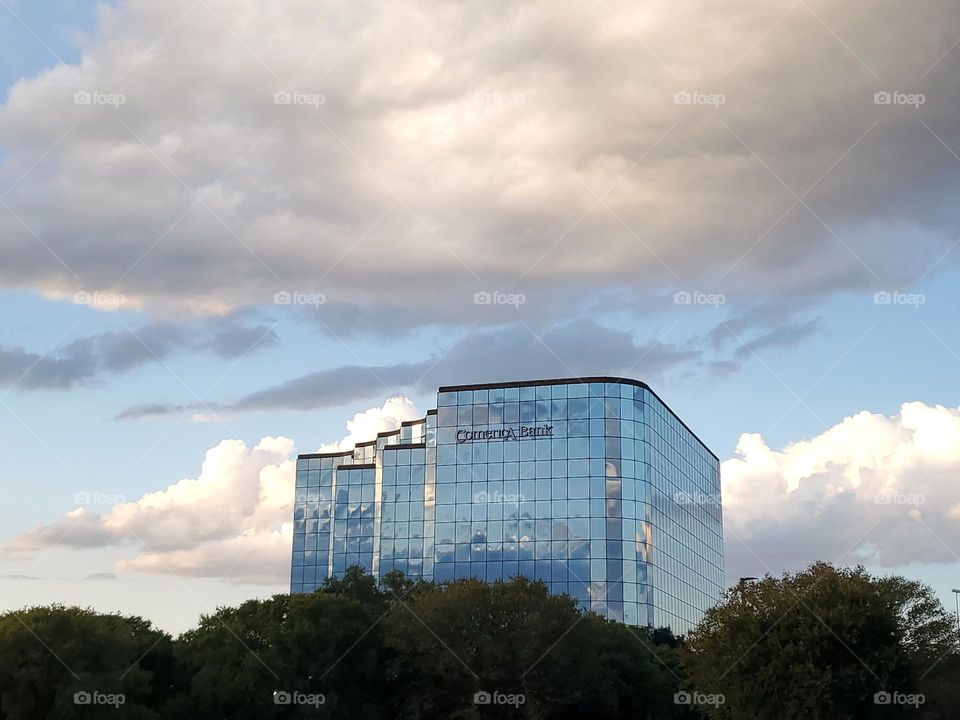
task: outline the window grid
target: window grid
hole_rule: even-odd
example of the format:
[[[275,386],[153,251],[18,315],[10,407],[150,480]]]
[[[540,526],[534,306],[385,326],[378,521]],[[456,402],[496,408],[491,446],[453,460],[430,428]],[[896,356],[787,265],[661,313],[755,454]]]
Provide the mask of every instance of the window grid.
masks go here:
[[[489,580],[521,575],[545,581],[553,592],[568,592],[584,607],[632,625],[669,624],[676,632],[688,631],[723,592],[723,554],[718,461],[650,390],[625,383],[573,383],[536,386],[491,388],[438,393],[436,411],[337,458],[307,456],[298,460],[291,591],[309,591],[355,562],[380,576],[392,570],[439,581],[469,576]],[[464,427],[473,433],[514,428],[518,439],[463,439]],[[520,437],[522,428],[549,428],[549,433]]]

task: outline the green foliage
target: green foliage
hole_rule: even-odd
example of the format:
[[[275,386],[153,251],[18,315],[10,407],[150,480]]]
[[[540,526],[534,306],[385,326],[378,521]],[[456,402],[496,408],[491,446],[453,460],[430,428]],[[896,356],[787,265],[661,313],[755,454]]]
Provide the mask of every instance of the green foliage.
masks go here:
[[[145,719],[160,717],[155,710],[164,704],[176,682],[176,671],[172,639],[141,618],[98,614],[91,610],[51,605],[0,614],[0,716],[5,720],[36,720],[40,718],[74,718],[109,717]],[[100,701],[123,696],[123,704],[106,705],[78,704],[95,694]]]
[[[911,695],[922,693],[922,675],[937,658],[956,648],[956,635],[948,616],[927,587],[900,578],[876,579],[862,568],[840,569],[819,562],[803,572],[737,586],[729,591],[722,603],[710,611],[686,641],[686,660],[692,688],[703,693],[723,693],[726,703],[705,709],[712,718],[833,720],[922,716],[916,706],[900,704],[876,705],[875,694],[884,692]]]
[[[669,720],[762,718],[828,720],[899,717],[945,720],[960,717],[960,664],[954,620],[925,585],[899,578],[873,578],[861,568],[849,570],[816,563],[806,571],[735,587],[688,637],[677,637],[667,628],[631,628],[579,610],[571,597],[550,595],[545,584],[521,578],[490,584],[471,579],[437,585],[391,573],[377,581],[356,567],[312,594],[282,595],[219,609],[175,641],[142,619],[57,606],[0,614],[0,720],[95,718],[265,720],[295,718],[493,718],[530,719],[619,718]],[[923,705],[875,705],[874,694],[883,691],[923,695]],[[74,693],[123,694],[120,707],[75,704]],[[674,701],[686,693],[723,694],[723,704],[695,707]]]
[[[389,667],[394,712],[409,718],[468,718],[491,717],[518,718],[666,718],[674,711],[671,680],[659,663],[648,634],[580,611],[569,596],[551,596],[543,583],[520,579],[490,584],[475,580],[464,580],[431,588],[395,605],[387,620],[387,642],[394,654]],[[477,692],[516,698],[516,703],[477,705],[475,699]]]
[[[187,633],[178,640],[180,655],[191,677],[188,689],[172,703],[179,712],[201,717],[227,717],[242,720],[315,716],[321,700],[324,717],[345,718],[356,716],[373,719],[383,717],[382,694],[384,664],[382,631],[378,622],[383,613],[376,584],[349,582],[337,588],[342,594],[326,590],[307,595],[278,595],[269,600],[248,601],[237,608],[223,608],[201,619],[200,627]],[[317,697],[314,703],[297,701],[301,698]],[[281,704],[284,693],[291,699],[291,704]]]
[[[942,658],[924,671],[922,678],[925,700],[923,717],[927,720],[955,720],[960,717],[960,655],[953,653]]]

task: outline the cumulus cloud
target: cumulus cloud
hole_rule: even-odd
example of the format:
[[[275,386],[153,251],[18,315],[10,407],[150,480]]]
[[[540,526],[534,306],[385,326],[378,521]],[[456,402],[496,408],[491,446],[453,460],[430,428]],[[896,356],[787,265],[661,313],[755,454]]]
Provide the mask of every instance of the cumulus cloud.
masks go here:
[[[696,287],[749,299],[771,291],[802,299],[842,290],[895,286],[922,275],[956,236],[958,172],[948,146],[960,129],[960,54],[950,47],[960,33],[960,8],[950,0],[926,2],[923,12],[898,0],[882,0],[869,6],[835,0],[671,3],[669,14],[648,3],[613,0],[591,6],[568,0],[373,3],[285,2],[282,9],[254,0],[129,0],[102,11],[99,29],[84,41],[81,60],[16,82],[0,110],[1,186],[13,185],[0,209],[0,285],[60,293],[109,287],[147,308],[183,307],[206,312],[273,299],[277,292],[320,291],[334,325],[393,327],[442,322],[502,323],[503,314],[477,311],[473,292],[522,290],[529,300],[518,312],[559,316],[616,288]],[[924,105],[875,104],[877,92],[922,93]]]
[[[355,414],[352,419],[347,421],[347,435],[338,442],[325,444],[321,446],[318,452],[332,452],[352,449],[356,444],[375,439],[378,433],[398,429],[403,421],[412,420],[424,417],[417,410],[412,401],[407,398],[398,396],[389,398],[381,407],[375,407]]]
[[[908,401],[897,415],[889,416],[863,411],[846,419],[812,439],[791,443],[779,450],[770,448],[760,434],[742,434],[735,457],[722,464],[723,496],[728,578],[801,567],[815,559],[849,563],[867,562],[886,567],[960,560],[960,504],[957,492],[957,478],[960,473],[960,409]]]
[[[888,567],[953,561],[960,558],[960,506],[955,483],[960,470],[960,409],[908,401],[894,417],[863,411],[846,419],[816,437],[773,450],[759,434],[742,434],[735,457],[722,463],[726,566],[728,578],[803,567],[816,559],[845,563],[866,562]],[[208,451],[199,474],[100,514],[79,507],[53,523],[40,525],[7,545],[7,552],[30,553],[51,547],[84,548],[119,546],[135,549],[135,555],[116,564],[115,573],[137,572],[226,578],[236,582],[275,584],[287,581],[292,528],[290,523],[294,484],[294,444],[290,439],[267,437],[251,448],[238,440],[226,440]],[[344,450],[420,415],[408,398],[394,397],[349,419],[345,438],[322,446],[321,451]]]
[[[10,543],[8,551],[27,553],[54,546],[84,548],[111,546],[133,547],[137,554],[117,564],[117,572],[143,572],[224,577],[235,582],[278,583],[286,577],[292,529],[291,516],[295,470],[293,441],[282,437],[265,437],[253,448],[238,440],[225,440],[207,452],[198,477],[183,479],[160,491],[149,493],[135,501],[119,503],[102,515],[79,506],[54,523],[40,525]]]
[[[294,441],[281,437],[265,437],[253,448],[238,440],[225,440],[207,452],[198,477],[182,479],[164,489],[146,494],[136,501],[119,503],[103,514],[79,506],[55,522],[40,525],[10,542],[5,549],[15,555],[30,554],[51,547],[82,549],[115,546],[135,549],[134,555],[116,563],[115,574],[142,573],[224,578],[232,582],[274,584],[288,581],[292,528],[292,511],[295,483]],[[347,435],[337,442],[323,445],[321,451],[351,448],[355,443],[373,439],[378,432],[397,429],[402,421],[419,417],[413,403],[405,397],[390,397],[380,406],[359,413],[346,423]],[[88,580],[114,579],[114,573],[102,572],[90,574]]]
[[[162,552],[146,550],[137,554],[133,559],[117,562],[117,571],[121,573],[137,572],[155,574],[170,574],[195,577],[224,577],[233,582],[273,585],[288,582],[292,532],[292,524],[288,522],[273,530],[245,530],[238,535],[207,542],[195,548]]]

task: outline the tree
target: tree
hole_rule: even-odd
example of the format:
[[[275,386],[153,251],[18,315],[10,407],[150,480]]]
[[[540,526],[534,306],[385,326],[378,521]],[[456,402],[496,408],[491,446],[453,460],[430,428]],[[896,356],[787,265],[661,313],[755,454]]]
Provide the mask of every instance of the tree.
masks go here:
[[[901,701],[921,693],[921,677],[925,663],[955,647],[956,637],[945,611],[925,586],[898,578],[874,578],[862,568],[840,569],[818,562],[804,571],[734,587],[687,638],[685,656],[693,692],[723,694],[725,703],[704,708],[711,718],[832,719],[875,717],[918,717],[917,706],[903,703],[876,704],[876,693],[898,693]]]
[[[357,564],[348,568],[342,576],[326,578],[322,587],[322,592],[336,595],[365,604],[378,606],[386,608],[386,600],[378,585],[377,580],[371,575],[366,574],[363,568]]]
[[[924,718],[928,720],[954,720],[960,717],[960,654],[954,652],[940,659],[922,674],[922,687],[925,701],[924,706]]]
[[[142,619],[55,606],[0,615],[0,720],[55,720],[105,716],[143,720],[194,718],[273,720],[301,718],[474,718],[683,720],[760,718],[828,720],[899,717],[945,720],[960,717],[960,659],[954,622],[927,586],[898,577],[876,578],[863,571],[816,564],[804,571],[733,588],[690,635],[676,638],[669,628],[633,628],[581,610],[568,595],[550,595],[545,584],[521,578],[489,584],[471,578],[438,585],[391,572],[378,581],[356,567],[311,594],[279,595],[217,610],[175,641]],[[76,704],[76,692],[124,699],[114,707]],[[899,702],[875,704],[876,693],[896,693]],[[687,699],[715,701],[690,705]]]
[[[674,697],[686,687],[685,670],[679,649],[683,640],[675,636],[669,628],[650,629],[631,627],[590,614],[585,621],[592,621],[594,625],[590,632],[596,633],[600,648],[600,663],[604,681],[596,690],[615,701],[607,703],[607,712],[611,717],[652,718],[659,720],[676,720],[702,717],[689,707],[675,703]]]
[[[652,660],[649,650],[624,626],[578,610],[572,597],[549,594],[544,584],[517,577],[511,581],[489,584],[468,578],[411,594],[411,598],[395,604],[386,620],[386,642],[393,655],[388,668],[395,715],[413,718],[569,718],[668,717],[654,712],[651,700],[656,696],[664,707],[671,702],[670,685]]]
[[[40,718],[64,718],[106,716],[122,718],[150,719],[160,717],[159,712],[174,685],[177,673],[170,636],[152,627],[151,623],[141,618],[97,613],[92,610],[54,605],[9,612],[0,615],[0,716],[5,720],[36,720]]]
[[[171,718],[181,716],[259,720],[278,718],[316,717],[319,708],[327,718],[384,718],[383,688],[384,662],[375,582],[371,592],[361,589],[366,584],[346,583],[343,595],[333,590],[297,595],[276,595],[272,599],[247,601],[238,608],[220,608],[215,614],[201,618],[200,627],[185,634],[178,640],[179,651],[192,676],[188,689],[172,703]],[[357,591],[365,602],[345,596]]]

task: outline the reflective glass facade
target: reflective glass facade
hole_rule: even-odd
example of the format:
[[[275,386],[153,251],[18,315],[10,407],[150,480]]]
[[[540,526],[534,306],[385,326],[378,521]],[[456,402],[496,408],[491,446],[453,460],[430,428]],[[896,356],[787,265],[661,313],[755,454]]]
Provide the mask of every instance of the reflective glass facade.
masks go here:
[[[552,591],[568,593],[589,609],[630,625],[669,626],[685,633],[721,595],[723,579],[722,525],[718,460],[649,388],[637,381],[613,378],[586,378],[439,388],[436,411],[345,453],[303,455],[298,458],[291,585],[291,592],[308,592],[355,563],[378,575],[396,569],[410,576],[442,581],[469,576],[491,581],[521,575],[546,581]]]

